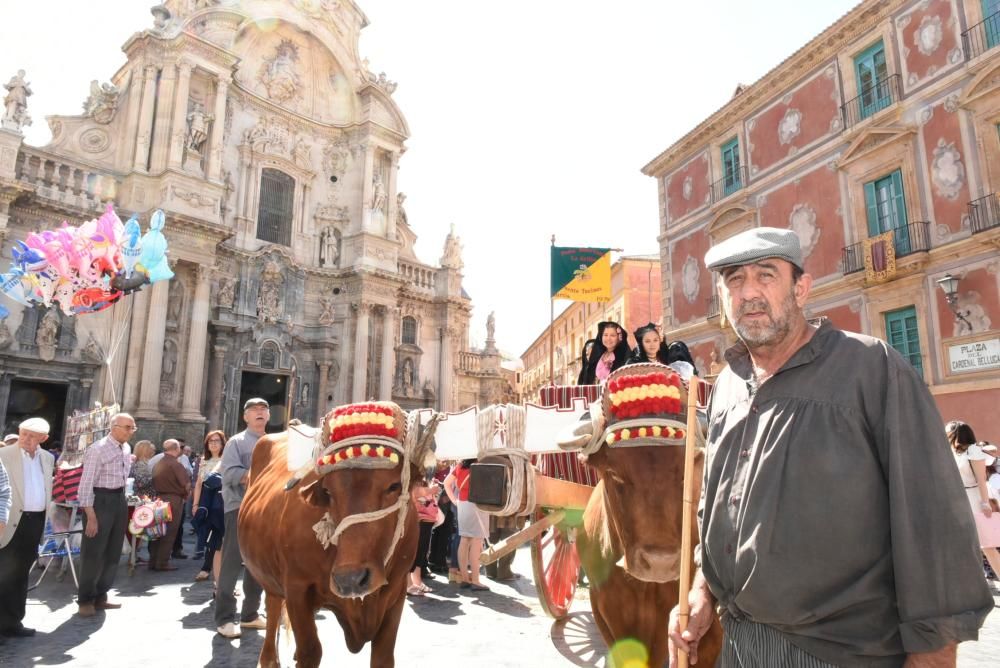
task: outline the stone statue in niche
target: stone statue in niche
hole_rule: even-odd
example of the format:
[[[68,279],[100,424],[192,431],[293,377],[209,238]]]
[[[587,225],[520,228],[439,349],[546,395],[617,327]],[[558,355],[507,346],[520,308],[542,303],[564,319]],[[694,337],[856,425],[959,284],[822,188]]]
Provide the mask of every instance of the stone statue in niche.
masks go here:
[[[396,209],[397,213],[397,221],[402,223],[408,225],[408,220],[406,212],[404,208],[404,203],[406,196],[402,191],[397,194],[397,205]]]
[[[267,260],[261,275],[261,281],[257,299],[257,315],[265,321],[274,322],[280,321],[281,311],[283,276],[280,264],[273,260]]]
[[[50,361],[54,359],[57,344],[60,325],[60,321],[57,309],[52,308],[46,311],[39,324],[36,333],[35,341],[38,348],[39,357],[45,361]]]
[[[183,302],[183,287],[180,282],[176,280],[172,280],[169,284],[167,313],[168,321],[177,324],[180,319]]]
[[[31,125],[31,119],[27,112],[27,98],[33,94],[28,83],[24,80],[25,70],[18,70],[17,74],[10,79],[4,86],[8,93],[4,99],[4,114],[2,120],[3,127],[17,131],[23,127]]]
[[[173,340],[169,338],[165,340],[161,365],[161,380],[172,382],[176,374],[178,357],[177,346]]]
[[[217,295],[217,303],[219,307],[232,309],[235,299],[236,280],[230,277],[222,277],[220,280]]]
[[[304,383],[302,387],[301,394],[301,399],[300,403],[303,405],[307,405],[309,401],[310,386],[308,383]]]
[[[959,294],[955,306],[956,312],[961,318],[956,317],[953,326],[953,336],[957,337],[986,331],[990,329],[992,324],[989,316],[981,303],[981,294],[976,291],[968,291],[963,294]]]
[[[102,124],[110,123],[116,111],[119,99],[120,91],[114,84],[108,83],[100,84],[98,80],[93,80],[90,85],[90,93],[83,106],[85,115],[92,118],[96,122]]]
[[[335,268],[338,266],[341,249],[341,236],[340,231],[336,228],[331,226],[326,228],[321,232],[320,245],[320,266],[326,268]]]
[[[258,76],[258,80],[264,87],[269,98],[278,103],[286,102],[295,96],[300,86],[300,80],[296,67],[299,57],[298,48],[294,42],[286,39],[279,44],[272,58],[264,61]]]
[[[412,359],[408,357],[404,359],[400,373],[400,382],[401,394],[408,397],[413,396],[415,392],[416,383],[415,368]]]
[[[187,117],[188,125],[188,130],[186,140],[186,144],[189,149],[200,153],[208,135],[208,123],[212,121],[214,117],[205,113],[203,105],[199,102],[195,101]]]
[[[376,172],[373,183],[372,206],[372,225],[374,230],[380,232],[385,229],[385,218],[387,197],[381,174]]]

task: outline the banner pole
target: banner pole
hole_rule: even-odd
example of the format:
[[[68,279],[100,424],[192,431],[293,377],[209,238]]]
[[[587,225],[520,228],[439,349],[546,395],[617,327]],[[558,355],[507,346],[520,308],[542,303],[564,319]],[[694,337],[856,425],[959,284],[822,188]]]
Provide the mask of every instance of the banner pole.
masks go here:
[[[550,296],[550,316],[549,339],[549,354],[550,386],[555,386],[554,379],[554,296]],[[551,237],[551,246],[555,248],[555,236],[554,233]]]

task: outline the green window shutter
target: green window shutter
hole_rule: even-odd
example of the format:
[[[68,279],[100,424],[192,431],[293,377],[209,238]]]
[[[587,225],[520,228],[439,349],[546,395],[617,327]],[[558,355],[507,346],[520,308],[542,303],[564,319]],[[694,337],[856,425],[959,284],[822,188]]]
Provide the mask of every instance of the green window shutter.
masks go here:
[[[898,310],[884,313],[887,342],[914,366],[920,375],[923,376],[922,359],[920,350],[919,331],[915,307],[911,306]]]
[[[1000,0],[981,0],[982,14],[984,21],[986,44],[987,48],[992,48],[1000,43],[1000,9]]]
[[[878,218],[878,207],[876,193],[876,183],[874,181],[863,184],[864,185],[869,236],[875,236],[879,234],[880,230]]]
[[[723,191],[724,195],[728,195],[742,188],[740,169],[740,163],[738,138],[733,138],[721,146],[721,153],[724,182],[724,187]]]
[[[906,227],[908,223],[906,211],[905,200],[900,170],[896,170],[890,176],[892,185],[893,199],[893,227],[897,229]]]
[[[881,40],[855,57],[855,64],[857,91],[860,98],[859,110],[861,119],[866,118],[876,112],[887,107],[891,102],[891,94],[887,84],[888,72],[883,44]]]

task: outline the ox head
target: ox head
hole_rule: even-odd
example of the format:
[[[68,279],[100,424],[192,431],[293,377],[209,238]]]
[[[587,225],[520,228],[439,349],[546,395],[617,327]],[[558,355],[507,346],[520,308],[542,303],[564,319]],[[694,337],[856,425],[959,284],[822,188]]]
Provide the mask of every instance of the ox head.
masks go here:
[[[563,440],[562,447],[581,447],[589,464],[600,472],[603,490],[603,520],[596,533],[605,557],[617,560],[630,575],[646,582],[668,582],[679,578],[683,504],[682,499],[686,426],[683,415],[686,409],[686,391],[679,376],[669,368],[654,364],[626,366],[611,375],[600,405],[592,405],[590,419],[576,426],[574,436]]]
[[[387,583],[387,568],[399,542],[412,520],[410,513],[409,492],[410,481],[418,478],[427,451],[418,425],[407,428],[406,416],[396,404],[389,402],[373,402],[338,407],[324,419],[322,438],[327,446],[316,460],[314,469],[303,481],[298,493],[305,502],[325,510],[324,518],[313,527],[319,541],[326,546],[337,545],[330,575],[330,589],[341,597],[364,597]]]

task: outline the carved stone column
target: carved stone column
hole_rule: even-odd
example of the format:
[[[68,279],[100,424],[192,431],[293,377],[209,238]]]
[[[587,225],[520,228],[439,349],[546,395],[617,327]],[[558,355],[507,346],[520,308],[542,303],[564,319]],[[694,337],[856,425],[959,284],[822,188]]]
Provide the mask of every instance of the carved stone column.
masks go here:
[[[327,407],[328,375],[330,367],[329,363],[323,361],[318,363],[319,374],[316,393],[316,403],[315,424],[322,427],[322,420],[327,411]]]
[[[143,375],[142,352],[145,340],[148,311],[150,296],[154,286],[147,286],[132,296],[133,306],[131,321],[132,330],[129,336],[127,352],[126,369],[121,404],[124,411],[131,412],[137,408],[139,393],[140,381]]]
[[[158,173],[165,169],[172,131],[171,124],[172,108],[177,78],[177,67],[171,63],[163,67],[161,74],[156,101],[155,120],[153,128],[153,140],[150,160],[151,172]]]
[[[356,402],[364,401],[368,398],[364,397],[367,381],[367,361],[366,356],[368,349],[369,327],[369,314],[370,304],[362,303],[357,306],[357,329],[354,346],[354,363],[351,401]]]
[[[154,107],[156,95],[156,79],[157,67],[148,64],[143,70],[143,89],[136,138],[136,147],[133,168],[138,171],[146,171],[152,142],[152,127]]]
[[[443,411],[451,410],[452,384],[452,378],[454,374],[454,370],[452,350],[452,328],[448,327],[441,330],[442,333],[439,366],[440,373],[439,382],[438,410]]]
[[[379,391],[379,399],[386,401],[391,400],[392,396],[393,375],[395,367],[394,358],[395,308],[387,308],[385,312],[383,327]]]
[[[365,155],[364,177],[362,192],[362,216],[361,223],[363,232],[370,232],[372,227],[372,208],[374,167],[375,147],[369,142],[364,145]]]
[[[387,239],[394,240],[397,238],[397,225],[396,227],[398,213],[397,196],[397,187],[398,165],[399,156],[396,152],[392,152],[390,158],[390,165],[388,179],[386,186],[388,203],[387,201],[386,232]]]
[[[191,74],[193,66],[190,62],[182,61],[178,66],[179,74],[176,87],[170,137],[168,166],[173,169],[181,169],[182,165],[187,135],[187,111]]]
[[[208,179],[214,182],[221,181],[223,141],[227,97],[229,84],[229,79],[220,77],[217,81],[211,133],[209,141],[208,166]]]
[[[348,370],[351,364],[351,355],[352,347],[349,343],[349,337],[350,331],[349,320],[346,319],[341,322],[341,329],[338,338],[339,347],[338,354],[338,374],[336,380],[336,385],[332,393],[334,404],[339,405],[347,404],[351,401],[352,391],[352,387],[348,386],[346,382]]]
[[[216,343],[212,350],[212,356],[210,361],[207,391],[207,417],[209,430],[222,428],[222,410],[224,398],[222,391],[224,368],[224,360],[228,347],[223,344]]]
[[[201,413],[201,400],[204,377],[210,303],[210,269],[203,265],[198,265],[196,272],[196,285],[193,302],[182,401],[181,418],[191,420],[203,420]]]
[[[162,417],[159,410],[160,385],[168,299],[168,281],[160,281],[152,285],[143,359],[140,370],[141,378],[139,405],[134,417],[158,419]]]

